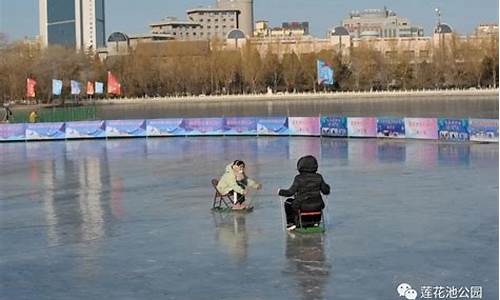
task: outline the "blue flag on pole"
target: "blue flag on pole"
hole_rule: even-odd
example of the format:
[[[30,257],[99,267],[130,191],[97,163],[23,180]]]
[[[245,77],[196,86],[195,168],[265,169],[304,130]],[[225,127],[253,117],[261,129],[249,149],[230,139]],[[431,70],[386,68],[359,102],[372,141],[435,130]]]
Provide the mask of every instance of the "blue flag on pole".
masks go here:
[[[80,84],[78,81],[71,80],[71,94],[74,95],[79,95],[81,93],[81,89]]]
[[[53,79],[52,81],[52,85],[53,95],[57,95],[57,96],[61,95],[62,92],[63,82],[60,80]]]
[[[104,84],[101,82],[95,82],[95,93],[98,94],[103,94],[104,92]]]
[[[318,84],[331,85],[335,84],[334,83],[334,71],[332,67],[325,63],[325,61],[321,60],[317,60],[317,68]]]

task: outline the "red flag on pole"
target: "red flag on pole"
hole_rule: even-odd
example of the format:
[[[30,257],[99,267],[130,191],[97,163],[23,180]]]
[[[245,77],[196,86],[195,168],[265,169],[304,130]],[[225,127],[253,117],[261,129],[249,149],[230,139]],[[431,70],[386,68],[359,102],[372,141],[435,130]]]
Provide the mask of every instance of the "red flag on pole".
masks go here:
[[[108,93],[111,94],[117,95],[121,95],[121,86],[117,79],[116,78],[112,73],[108,71],[108,80],[107,85]]]
[[[87,95],[94,95],[94,86],[93,82],[89,81],[87,83]]]
[[[26,93],[26,97],[29,98],[35,98],[36,94],[35,89],[37,84],[36,80],[29,78],[27,78]]]

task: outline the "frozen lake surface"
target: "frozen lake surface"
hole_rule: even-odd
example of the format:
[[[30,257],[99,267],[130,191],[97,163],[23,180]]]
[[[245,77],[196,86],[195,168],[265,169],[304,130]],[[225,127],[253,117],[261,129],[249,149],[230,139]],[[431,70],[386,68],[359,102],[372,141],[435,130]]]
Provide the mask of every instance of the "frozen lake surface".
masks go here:
[[[357,299],[406,299],[397,295],[396,288],[402,282],[410,284],[418,293],[418,299],[426,286],[457,287],[482,286],[482,299],[498,299],[498,144],[452,144],[422,141],[404,141],[340,139],[249,137],[132,139],[0,144],[0,299]],[[296,174],[296,160],[305,153],[319,157],[320,172],[334,190],[329,199],[327,234],[291,235],[282,231],[279,198],[275,194],[277,187],[288,188]],[[249,196],[256,208],[250,213],[215,213],[210,211],[213,194],[210,179],[221,175],[226,164],[235,159],[246,160],[248,174],[264,184],[264,189]]]

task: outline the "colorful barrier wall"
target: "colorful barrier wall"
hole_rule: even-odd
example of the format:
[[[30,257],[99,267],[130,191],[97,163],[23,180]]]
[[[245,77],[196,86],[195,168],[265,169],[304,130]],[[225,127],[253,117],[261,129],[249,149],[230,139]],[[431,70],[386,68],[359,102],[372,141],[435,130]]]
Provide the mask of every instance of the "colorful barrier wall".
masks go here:
[[[414,118],[392,118],[354,117],[323,116],[321,117],[242,117],[214,118],[185,118],[141,120],[120,120],[67,122],[24,124],[0,124],[0,142],[94,138],[141,137],[180,136],[220,136],[229,135],[311,136],[334,137],[363,137],[396,138],[442,140],[456,142],[472,141],[483,142],[499,142],[498,119],[458,119]]]

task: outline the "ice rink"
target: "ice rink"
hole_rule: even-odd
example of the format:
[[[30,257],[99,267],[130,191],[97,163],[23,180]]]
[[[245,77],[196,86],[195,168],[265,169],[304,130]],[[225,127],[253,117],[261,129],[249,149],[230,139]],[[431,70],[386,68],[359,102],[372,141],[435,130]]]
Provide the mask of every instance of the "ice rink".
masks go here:
[[[184,138],[128,139],[0,144],[0,299],[354,299],[402,299],[395,290],[400,283],[409,283],[420,295],[426,287],[482,288],[482,299],[498,299],[498,144],[463,144],[403,140],[292,138],[282,137],[192,137]],[[288,188],[296,174],[296,160],[307,153],[319,158],[319,171],[331,186],[326,234],[286,234],[282,228],[278,188]],[[209,180],[221,175],[226,165],[237,158],[247,162],[247,174],[264,184],[263,190],[250,194],[249,200],[256,208],[250,213],[215,213],[210,210],[214,191]]]

